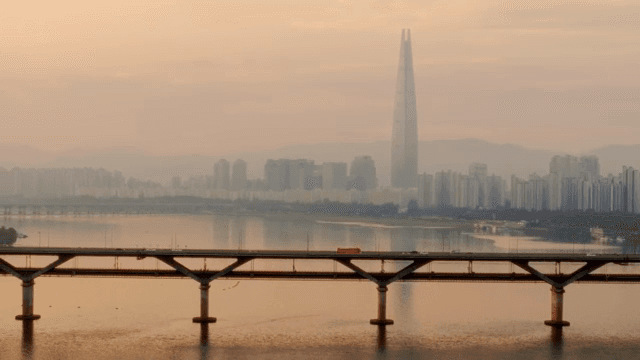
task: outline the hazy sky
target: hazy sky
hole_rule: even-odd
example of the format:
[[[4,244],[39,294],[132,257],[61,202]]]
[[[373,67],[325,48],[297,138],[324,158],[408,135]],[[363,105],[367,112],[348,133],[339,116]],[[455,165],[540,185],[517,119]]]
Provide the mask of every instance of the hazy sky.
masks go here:
[[[51,151],[80,148],[135,147],[151,155],[224,154],[275,148],[293,144],[327,142],[366,142],[390,139],[393,97],[402,28],[411,28],[416,80],[419,140],[453,139],[475,137],[490,141],[572,152],[584,151],[606,144],[640,144],[640,1],[594,0],[523,0],[369,1],[330,0],[214,1],[207,0],[145,1],[58,1],[6,2],[0,14],[0,142],[26,144]]]

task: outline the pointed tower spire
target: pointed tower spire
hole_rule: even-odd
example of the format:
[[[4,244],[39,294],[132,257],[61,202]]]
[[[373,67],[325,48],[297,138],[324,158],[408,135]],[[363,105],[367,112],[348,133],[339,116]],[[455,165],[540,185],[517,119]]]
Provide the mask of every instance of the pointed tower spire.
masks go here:
[[[398,188],[408,188],[415,187],[417,182],[417,158],[418,154],[417,117],[411,43],[410,29],[406,29],[406,40],[403,28],[397,79],[393,117],[393,127],[391,157],[391,186]]]

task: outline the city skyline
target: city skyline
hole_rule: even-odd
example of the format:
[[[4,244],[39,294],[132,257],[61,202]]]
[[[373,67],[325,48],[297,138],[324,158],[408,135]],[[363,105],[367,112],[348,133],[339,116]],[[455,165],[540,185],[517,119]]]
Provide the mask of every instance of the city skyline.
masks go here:
[[[4,146],[0,154],[0,166],[8,170],[15,167],[24,168],[80,168],[89,167],[120,171],[126,176],[165,183],[170,182],[173,176],[189,177],[209,174],[212,164],[223,158],[233,161],[238,158],[247,161],[247,176],[254,178],[262,177],[265,161],[269,158],[275,159],[286,158],[290,159],[305,158],[319,162],[351,162],[354,156],[369,155],[377,163],[379,186],[389,186],[390,154],[389,147],[391,143],[385,141],[362,144],[323,144],[288,147],[265,152],[247,152],[220,157],[199,155],[160,157],[151,156],[125,149],[108,152],[83,153],[59,155],[41,152],[29,148]],[[514,174],[520,177],[528,177],[532,172],[545,173],[548,169],[548,160],[554,155],[573,155],[577,156],[594,155],[601,159],[602,173],[617,173],[622,166],[632,166],[640,169],[640,158],[634,155],[640,152],[640,146],[611,146],[599,149],[583,154],[568,154],[561,152],[529,149],[511,144],[495,144],[476,139],[420,141],[420,154],[419,172],[434,173],[441,170],[465,171],[470,162],[486,163],[496,173],[506,179]]]
[[[74,196],[87,196],[95,198],[120,198],[186,196],[231,200],[265,200],[301,203],[318,203],[324,201],[379,205],[391,203],[406,209],[413,200],[421,208],[516,209],[569,211],[573,210],[605,212],[620,211],[627,213],[640,213],[640,172],[631,166],[623,166],[621,172],[601,174],[599,159],[595,156],[554,155],[548,163],[549,173],[541,176],[534,172],[526,180],[511,174],[509,181],[489,171],[486,164],[474,162],[470,163],[466,174],[451,169],[438,171],[433,174],[421,173],[412,188],[377,187],[375,161],[369,156],[355,156],[348,171],[346,162],[326,162],[318,164],[308,159],[269,159],[265,165],[263,178],[247,180],[246,161],[236,158],[231,172],[229,160],[221,159],[213,165],[213,174],[183,180],[180,176],[173,177],[168,187],[152,181],[141,181],[132,177],[127,180],[118,170],[113,174],[103,169],[82,168],[64,169],[0,169],[0,196],[6,199],[36,198],[53,200]]]

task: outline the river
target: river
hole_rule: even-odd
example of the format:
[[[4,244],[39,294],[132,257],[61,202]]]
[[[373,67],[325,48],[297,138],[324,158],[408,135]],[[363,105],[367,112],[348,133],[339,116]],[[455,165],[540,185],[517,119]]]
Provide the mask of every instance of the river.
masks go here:
[[[396,322],[385,329],[368,324],[377,311],[376,285],[366,281],[297,281],[215,280],[210,291],[210,314],[219,320],[205,328],[190,321],[199,314],[199,284],[187,279],[106,279],[41,277],[35,280],[35,312],[43,317],[29,325],[13,319],[21,310],[20,280],[0,276],[0,359],[373,359],[565,359],[637,359],[640,350],[640,285],[600,284],[571,284],[565,295],[564,316],[572,325],[559,332],[542,324],[550,317],[550,289],[547,284],[399,282],[389,285],[387,315]],[[0,225],[14,227],[29,237],[18,241],[14,246],[35,246],[256,249],[332,250],[342,246],[359,247],[365,250],[495,252],[522,251],[623,251],[617,247],[582,243],[574,244],[518,236],[510,237],[477,236],[462,228],[396,226],[325,222],[271,217],[208,215],[119,215],[49,216],[0,217]],[[119,267],[161,267],[155,259],[135,260],[120,260]],[[93,265],[114,266],[114,259],[86,259],[72,260],[74,266]],[[295,263],[297,269],[331,269],[332,262]],[[257,268],[294,266],[290,261],[251,264]],[[194,267],[217,268],[225,265],[208,259],[208,264],[189,264]],[[7,259],[22,267],[29,258]],[[390,272],[399,264],[384,264]],[[435,264],[446,268],[460,265]]]

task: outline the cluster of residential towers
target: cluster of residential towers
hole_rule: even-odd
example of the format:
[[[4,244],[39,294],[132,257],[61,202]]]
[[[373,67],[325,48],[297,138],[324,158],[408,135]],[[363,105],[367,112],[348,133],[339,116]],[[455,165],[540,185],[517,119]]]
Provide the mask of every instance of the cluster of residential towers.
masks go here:
[[[370,156],[355,157],[351,164],[350,174],[347,174],[347,163],[341,162],[327,162],[317,165],[314,160],[304,159],[283,159],[275,160],[269,159],[266,163],[264,169],[264,179],[247,180],[247,163],[241,159],[236,160],[232,166],[224,159],[218,161],[214,166],[213,187],[219,190],[250,190],[267,191],[308,190],[320,189],[333,190],[348,190],[353,189],[363,191],[377,188],[377,181],[375,163]]]

